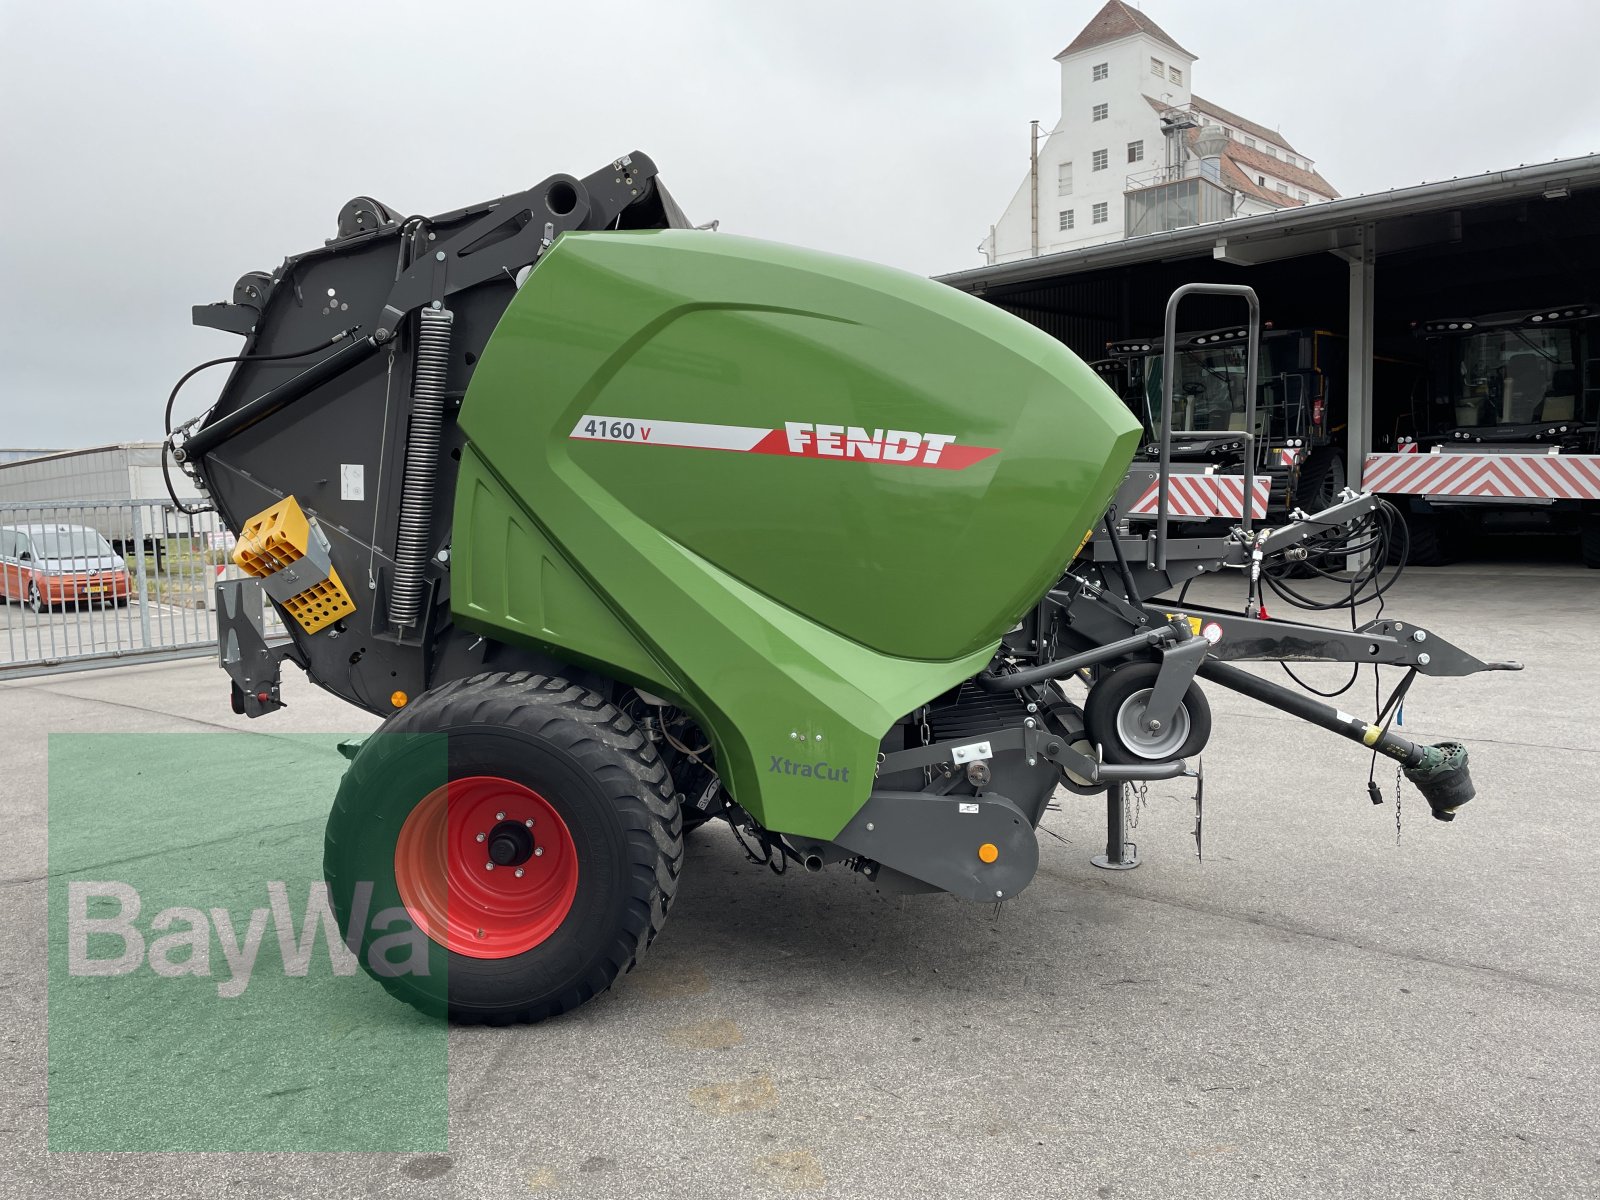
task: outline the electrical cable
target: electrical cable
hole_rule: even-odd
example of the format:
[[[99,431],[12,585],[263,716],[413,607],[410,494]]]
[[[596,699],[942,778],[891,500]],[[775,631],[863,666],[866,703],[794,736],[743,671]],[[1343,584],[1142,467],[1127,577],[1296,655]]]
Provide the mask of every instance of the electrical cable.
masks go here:
[[[170,391],[164,410],[164,426],[165,440],[161,463],[164,482],[176,509],[186,514],[193,514],[210,510],[210,505],[189,505],[178,498],[171,477],[168,463],[173,433],[172,414],[177,396],[189,380],[202,371],[218,365],[257,362],[281,361],[306,357],[340,342],[359,329],[358,325],[346,329],[334,336],[302,350],[270,354],[249,354],[217,358],[203,362],[183,374]]]
[[[1391,693],[1388,701],[1384,702],[1378,710],[1374,723],[1380,727],[1380,735],[1387,732],[1392,719],[1391,710],[1398,712],[1397,706],[1402,702],[1417,673],[1414,667],[1409,669],[1401,681]],[[1368,786],[1370,794],[1375,785],[1375,769],[1378,750],[1374,745],[1369,766]],[[1373,668],[1374,672],[1374,699],[1376,704],[1379,696],[1379,672],[1376,663]]]
[[[278,361],[306,357],[341,341],[361,327],[353,325],[334,336],[302,350],[265,355],[249,354],[217,358],[203,362],[181,376],[170,392],[164,410],[164,428],[169,439],[172,433],[172,412],[176,398],[182,388],[193,376],[206,369],[219,365],[233,363]]]
[[[1372,513],[1341,537],[1330,537],[1311,553],[1325,558],[1336,553],[1346,558],[1365,554],[1368,563],[1354,572],[1328,570],[1309,557],[1301,564],[1314,575],[1346,586],[1345,595],[1333,601],[1318,601],[1290,586],[1282,574],[1270,569],[1261,573],[1271,591],[1290,605],[1312,611],[1349,610],[1352,631],[1358,627],[1358,608],[1375,602],[1380,617],[1385,604],[1385,596],[1403,574],[1410,539],[1402,515],[1389,503],[1380,499]],[[1301,689],[1323,698],[1333,698],[1348,692],[1359,681],[1361,664],[1353,664],[1350,679],[1333,691],[1319,690],[1295,673],[1285,662],[1278,665]],[[1384,577],[1397,529],[1403,540],[1391,575]]]

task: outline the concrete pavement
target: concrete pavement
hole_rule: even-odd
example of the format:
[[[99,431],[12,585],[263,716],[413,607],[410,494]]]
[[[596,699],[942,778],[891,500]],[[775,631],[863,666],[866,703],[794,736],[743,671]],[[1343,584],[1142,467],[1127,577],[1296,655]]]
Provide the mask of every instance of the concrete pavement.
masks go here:
[[[1214,687],[1215,733],[1206,755],[1206,860],[1194,859],[1188,787],[1152,784],[1135,833],[1145,865],[1116,875],[1088,865],[1104,836],[1098,804],[1062,793],[1033,886],[999,913],[944,897],[889,899],[842,871],[775,876],[747,865],[723,829],[692,838],[681,894],[664,933],[638,969],[607,996],[544,1026],[449,1033],[449,1149],[419,1154],[46,1154],[45,739],[52,730],[357,732],[373,724],[289,673],[286,711],[253,723],[227,712],[225,679],[210,662],[122,668],[0,684],[0,893],[7,919],[0,933],[0,1196],[456,1197],[777,1195],[1167,1197],[1578,1197],[1600,1186],[1600,918],[1600,787],[1600,635],[1592,621],[1600,578],[1579,568],[1504,563],[1407,573],[1386,612],[1429,627],[1485,658],[1523,658],[1527,672],[1417,682],[1405,709],[1408,736],[1466,740],[1479,795],[1452,825],[1437,824],[1407,784],[1397,845],[1392,770],[1378,766],[1387,804],[1367,802],[1367,757],[1350,744]],[[1371,710],[1371,682],[1364,680],[1342,705]],[[1322,666],[1302,673],[1324,687],[1342,672]]]

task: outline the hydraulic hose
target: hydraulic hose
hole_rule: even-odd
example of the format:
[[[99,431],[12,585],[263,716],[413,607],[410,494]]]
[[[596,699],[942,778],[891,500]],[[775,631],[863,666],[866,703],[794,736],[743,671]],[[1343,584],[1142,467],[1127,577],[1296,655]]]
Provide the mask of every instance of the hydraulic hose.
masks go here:
[[[277,387],[218,420],[200,429],[184,442],[177,457],[180,462],[197,460],[236,434],[288,406],[327,382],[364,361],[378,350],[378,344],[371,337],[354,340]]]

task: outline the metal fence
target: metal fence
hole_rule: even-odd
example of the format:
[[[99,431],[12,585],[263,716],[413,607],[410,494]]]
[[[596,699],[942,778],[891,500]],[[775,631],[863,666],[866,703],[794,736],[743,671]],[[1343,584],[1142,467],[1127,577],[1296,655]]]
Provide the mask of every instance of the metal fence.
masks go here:
[[[185,514],[167,500],[117,502],[0,503],[0,655],[0,679],[103,666],[116,661],[148,661],[210,654],[216,651],[215,583],[229,570],[234,540],[215,513]],[[268,611],[267,636],[286,636],[276,611]]]

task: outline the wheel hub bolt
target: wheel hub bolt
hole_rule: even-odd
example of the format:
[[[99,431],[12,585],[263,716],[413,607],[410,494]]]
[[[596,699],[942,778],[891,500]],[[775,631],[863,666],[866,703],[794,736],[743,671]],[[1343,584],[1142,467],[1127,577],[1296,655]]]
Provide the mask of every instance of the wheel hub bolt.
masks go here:
[[[534,820],[531,818],[524,820],[524,826],[531,829],[534,825]]]
[[[476,834],[476,842],[483,843],[486,839],[486,835],[483,831]]]
[[[515,877],[520,878],[524,877],[524,869],[520,867],[517,867],[514,872]]]
[[[540,847],[535,847],[534,852],[535,857],[542,857],[544,853],[544,849],[541,845]]]
[[[490,871],[494,871],[496,864],[492,860],[485,863],[485,870]]]
[[[502,811],[496,813],[496,820],[505,820],[506,814]]]

